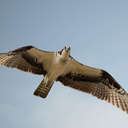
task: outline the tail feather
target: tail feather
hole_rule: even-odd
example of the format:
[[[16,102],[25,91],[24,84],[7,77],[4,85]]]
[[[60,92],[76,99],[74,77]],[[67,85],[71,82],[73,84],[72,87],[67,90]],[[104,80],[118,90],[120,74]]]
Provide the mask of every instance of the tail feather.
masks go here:
[[[47,86],[43,81],[42,81],[35,91],[34,90],[34,95],[39,96],[43,98],[46,98],[53,84],[54,83],[48,82]]]

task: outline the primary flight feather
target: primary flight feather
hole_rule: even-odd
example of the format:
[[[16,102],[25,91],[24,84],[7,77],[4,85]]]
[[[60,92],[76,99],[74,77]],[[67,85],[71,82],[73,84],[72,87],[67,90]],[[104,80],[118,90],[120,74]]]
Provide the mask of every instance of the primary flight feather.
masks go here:
[[[82,64],[77,61],[72,57],[70,55],[70,46],[69,48],[65,47],[60,51],[55,52],[51,52],[40,50],[32,46],[27,46],[14,50],[7,53],[0,53],[0,65],[2,65],[13,68],[16,68],[26,72],[29,72],[40,75],[43,75],[44,77],[40,84],[34,92],[34,95],[39,96],[43,98],[46,98],[54,82],[55,81],[59,81],[64,85],[84,92],[89,93],[95,96],[100,99],[104,100],[116,106],[127,113],[128,113],[128,94],[120,85],[110,74],[103,70],[90,67]]]

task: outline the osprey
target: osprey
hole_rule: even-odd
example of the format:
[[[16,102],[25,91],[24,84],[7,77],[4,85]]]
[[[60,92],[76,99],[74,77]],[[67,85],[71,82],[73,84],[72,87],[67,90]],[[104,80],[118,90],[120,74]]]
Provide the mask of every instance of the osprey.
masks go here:
[[[60,51],[55,52],[51,52],[40,50],[32,46],[27,46],[14,50],[7,53],[0,53],[0,65],[2,65],[13,68],[16,68],[26,72],[29,72],[40,75],[44,75],[44,77],[40,84],[37,88],[34,93],[34,95],[39,96],[43,98],[46,98],[52,86],[55,81],[59,81],[64,85],[84,92],[89,93],[98,98],[106,101],[116,106],[124,111],[128,113],[128,94],[120,85],[110,74],[103,70],[90,67],[82,64],[77,61],[72,57],[70,55],[70,46],[69,48],[65,47]]]

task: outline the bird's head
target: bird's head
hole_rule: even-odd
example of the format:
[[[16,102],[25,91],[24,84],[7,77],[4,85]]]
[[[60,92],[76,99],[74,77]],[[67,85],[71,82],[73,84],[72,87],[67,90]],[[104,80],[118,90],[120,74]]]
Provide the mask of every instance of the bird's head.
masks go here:
[[[57,57],[58,55],[61,59],[61,60],[65,61],[68,60],[69,56],[70,56],[70,52],[71,48],[70,47],[66,47],[66,45],[61,51],[57,51]]]

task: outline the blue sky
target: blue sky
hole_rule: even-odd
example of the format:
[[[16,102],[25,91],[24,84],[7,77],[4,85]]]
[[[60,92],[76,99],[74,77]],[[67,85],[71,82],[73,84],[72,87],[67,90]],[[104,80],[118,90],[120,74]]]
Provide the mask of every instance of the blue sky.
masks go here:
[[[25,45],[32,45],[43,50],[54,51],[62,49],[65,46],[71,46],[71,55],[82,63],[94,67],[104,69],[111,73],[118,82],[128,91],[128,77],[127,75],[128,55],[128,1],[126,0],[53,0],[0,0],[0,52],[6,52]],[[58,82],[55,83],[50,93],[46,99],[42,99],[38,97],[33,96],[33,92],[42,79],[42,76],[34,75],[16,70],[17,69],[9,69],[5,67],[0,67],[0,78],[1,82],[0,87],[0,123],[2,128],[24,128],[28,127],[35,128],[79,128],[95,128],[93,127],[102,128],[114,127],[119,128],[128,128],[128,115],[120,110],[107,103],[89,95],[63,86]]]

